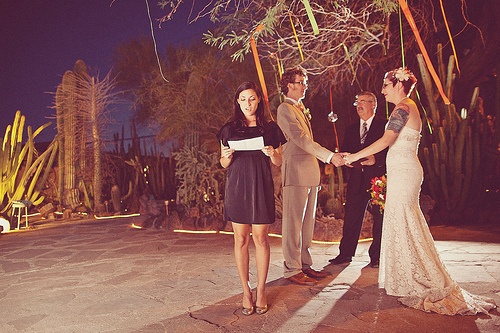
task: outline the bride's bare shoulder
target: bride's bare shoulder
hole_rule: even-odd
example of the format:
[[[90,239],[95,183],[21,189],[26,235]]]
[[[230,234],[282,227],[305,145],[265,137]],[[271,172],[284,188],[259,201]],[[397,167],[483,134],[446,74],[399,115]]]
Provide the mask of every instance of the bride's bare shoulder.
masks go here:
[[[418,131],[420,130],[421,124],[421,120],[419,111],[416,105],[413,101],[408,102],[409,117],[406,126]]]

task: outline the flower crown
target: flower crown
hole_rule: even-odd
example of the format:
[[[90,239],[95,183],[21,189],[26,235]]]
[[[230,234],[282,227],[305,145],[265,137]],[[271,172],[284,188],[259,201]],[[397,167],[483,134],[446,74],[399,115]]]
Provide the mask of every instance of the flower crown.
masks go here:
[[[417,80],[414,74],[409,70],[405,67],[401,67],[390,71],[385,74],[385,78],[387,78],[391,80],[395,79],[399,81],[406,81],[410,80],[416,84]]]

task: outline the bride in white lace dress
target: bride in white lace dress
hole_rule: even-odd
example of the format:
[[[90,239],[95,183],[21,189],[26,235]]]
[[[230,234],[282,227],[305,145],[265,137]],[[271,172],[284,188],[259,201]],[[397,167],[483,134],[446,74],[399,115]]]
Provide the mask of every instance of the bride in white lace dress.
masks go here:
[[[496,307],[495,302],[471,294],[460,288],[450,276],[438,254],[433,239],[419,205],[419,196],[423,175],[423,171],[417,155],[420,138],[421,120],[416,104],[408,97],[417,81],[414,75],[405,68],[398,68],[385,74],[382,92],[388,102],[396,105],[390,117],[383,137],[368,147],[357,153],[344,156],[346,165],[389,147],[387,158],[387,190],[383,224],[379,277],[379,287],[384,288],[388,295],[399,296],[400,302],[407,306],[429,312],[435,312],[448,315],[485,313]]]

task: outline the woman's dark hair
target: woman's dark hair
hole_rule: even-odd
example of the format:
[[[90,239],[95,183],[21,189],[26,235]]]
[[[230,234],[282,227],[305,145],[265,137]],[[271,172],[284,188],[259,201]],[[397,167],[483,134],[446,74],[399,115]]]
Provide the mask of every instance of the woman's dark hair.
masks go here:
[[[256,118],[257,126],[262,127],[266,126],[267,120],[264,111],[264,99],[262,93],[260,89],[254,82],[250,81],[246,81],[241,84],[237,89],[234,96],[233,103],[234,122],[237,127],[248,127],[245,116],[238,102],[239,95],[244,91],[249,89],[254,90],[256,94],[260,100],[257,107],[256,114],[255,112]]]
[[[386,73],[384,78],[389,79],[395,86],[399,82],[401,82],[403,86],[405,94],[409,95],[415,86],[417,82],[415,75],[409,70],[405,67],[401,67],[390,71]]]

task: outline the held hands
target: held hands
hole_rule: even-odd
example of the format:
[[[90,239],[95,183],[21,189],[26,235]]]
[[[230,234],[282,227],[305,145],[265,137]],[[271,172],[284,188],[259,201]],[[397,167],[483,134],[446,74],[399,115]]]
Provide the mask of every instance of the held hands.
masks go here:
[[[353,154],[347,153],[342,153],[343,157],[342,156],[344,163],[351,168],[353,163],[359,160],[361,166],[367,166],[374,165],[376,160],[374,155],[370,155],[363,158],[360,158],[357,153]]]
[[[343,154],[344,153],[335,153],[331,159],[330,162],[330,164],[334,164],[337,167],[344,165]]]
[[[346,153],[342,153],[342,157],[344,162],[346,166],[351,167],[352,167],[352,163],[358,160],[355,156],[355,154]]]
[[[355,154],[351,154],[347,152],[342,152],[340,153],[335,153],[330,162],[336,166],[341,166],[345,165],[349,167],[354,167],[350,164],[355,162],[360,159]],[[372,155],[367,158],[363,159],[362,160],[361,165],[372,165],[375,163],[375,159],[373,155]]]

